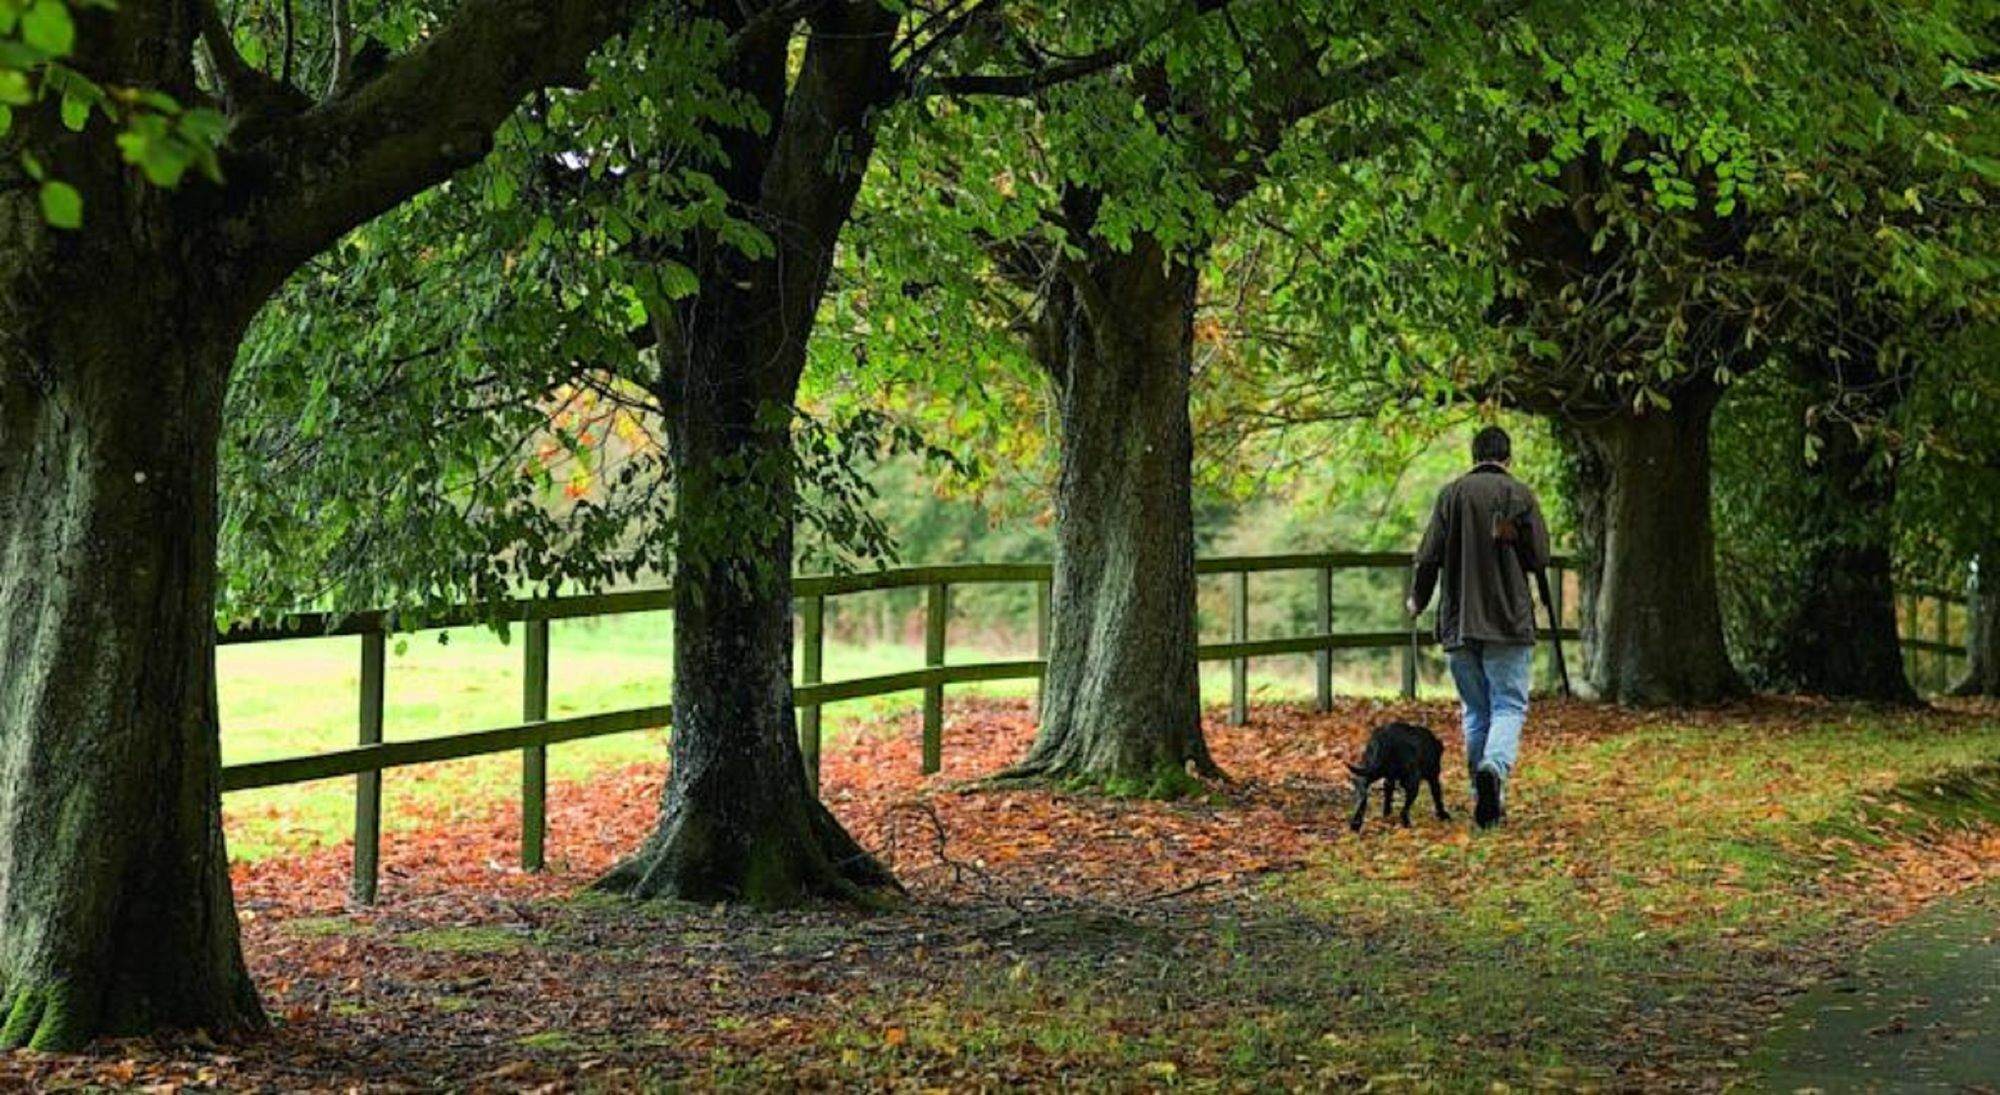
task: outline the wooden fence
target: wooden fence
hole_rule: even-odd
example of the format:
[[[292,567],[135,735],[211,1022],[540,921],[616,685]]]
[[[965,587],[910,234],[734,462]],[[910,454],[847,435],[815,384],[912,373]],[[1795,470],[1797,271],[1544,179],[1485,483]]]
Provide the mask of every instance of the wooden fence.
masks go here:
[[[944,691],[951,684],[1041,678],[1047,653],[1051,568],[1048,564],[974,564],[899,568],[871,573],[798,577],[792,582],[801,640],[800,681],[795,689],[801,749],[812,785],[818,787],[822,707],[837,702],[916,691],[922,692],[922,770],[935,773],[942,763]],[[665,705],[549,719],[550,621],[671,610],[671,591],[651,590],[508,602],[496,613],[466,608],[424,618],[422,630],[475,625],[499,619],[523,626],[522,720],[519,724],[414,740],[384,739],[388,635],[402,628],[390,613],[296,614],[275,627],[235,627],[218,638],[226,645],[347,636],[360,637],[360,701],[357,743],[353,748],[227,766],[223,772],[223,791],[231,792],[351,776],[357,779],[352,893],[357,902],[372,903],[376,897],[381,835],[381,782],[385,770],[519,750],[522,755],[522,865],[538,871],[545,861],[547,749],[559,743],[669,726],[672,708]],[[1199,560],[1197,575],[1225,577],[1229,595],[1229,640],[1199,646],[1201,660],[1229,662],[1231,678],[1229,720],[1239,726],[1248,720],[1248,662],[1254,658],[1309,655],[1316,661],[1316,707],[1330,711],[1333,698],[1333,653],[1340,650],[1383,649],[1400,652],[1402,695],[1416,696],[1420,648],[1435,643],[1426,630],[1335,632],[1334,572],[1349,570],[1409,570],[1408,553],[1317,553]],[[924,669],[835,681],[822,679],[828,599],[860,593],[911,588],[925,589]],[[946,665],[952,590],[969,584],[1030,583],[1035,591],[1035,659]],[[1315,630],[1298,636],[1250,640],[1250,577],[1275,572],[1304,572],[1316,575]],[[1911,654],[1964,655],[1946,644],[1949,599],[1936,590],[1912,590],[1905,619],[1916,621],[1918,598],[1939,602],[1933,639],[1906,638]],[[1548,641],[1575,642],[1580,636],[1562,611],[1565,559],[1551,566],[1561,632]]]

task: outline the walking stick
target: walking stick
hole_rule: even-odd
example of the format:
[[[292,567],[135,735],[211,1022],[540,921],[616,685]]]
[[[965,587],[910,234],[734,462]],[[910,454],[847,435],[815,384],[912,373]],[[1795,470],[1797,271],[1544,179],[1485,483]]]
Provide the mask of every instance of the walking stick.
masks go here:
[[[1555,604],[1551,595],[1546,569],[1536,569],[1533,573],[1549,618],[1555,661],[1564,698],[1570,698],[1572,693],[1561,641],[1559,621],[1556,615]]]

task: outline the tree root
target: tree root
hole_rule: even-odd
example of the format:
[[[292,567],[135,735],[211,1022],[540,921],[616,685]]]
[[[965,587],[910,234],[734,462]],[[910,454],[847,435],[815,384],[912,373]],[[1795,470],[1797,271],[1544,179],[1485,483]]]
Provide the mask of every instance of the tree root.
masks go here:
[[[58,984],[47,987],[23,989],[0,997],[0,1052],[25,1048],[45,1052],[70,1052],[81,1048],[90,1040],[91,1032],[80,1014],[81,1009],[75,993],[66,985]]]
[[[1019,762],[996,773],[964,782],[961,786],[974,790],[1003,789],[1044,786],[1052,782],[1051,765],[1046,762],[1029,759]]]
[[[907,892],[888,869],[852,839],[823,805],[810,803],[804,843],[768,831],[755,844],[760,850],[743,856],[707,846],[713,835],[683,820],[656,834],[633,855],[594,882],[592,889],[640,900],[685,900],[704,903],[718,902],[774,909],[826,900],[868,908],[890,907]]]
[[[972,781],[964,786],[979,790],[998,790],[1037,787],[1058,787],[1066,790],[1106,794],[1116,797],[1170,800],[1203,793],[1209,789],[1202,780],[1222,780],[1227,778],[1220,768],[1204,756],[1187,758],[1180,766],[1166,765],[1138,774],[1097,773],[1075,763],[1032,756],[997,773]]]

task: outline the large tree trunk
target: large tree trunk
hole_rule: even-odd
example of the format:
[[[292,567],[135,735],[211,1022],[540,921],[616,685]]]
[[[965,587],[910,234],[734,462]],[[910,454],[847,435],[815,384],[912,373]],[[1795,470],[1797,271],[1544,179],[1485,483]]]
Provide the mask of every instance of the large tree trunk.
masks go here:
[[[1808,556],[1795,572],[1797,588],[1780,591],[1781,611],[1769,644],[1768,669],[1776,683],[1812,694],[1914,705],[1918,697],[1905,676],[1895,610],[1890,528],[1884,516],[1894,504],[1895,484],[1891,470],[1870,467],[1873,445],[1845,425],[1837,423],[1825,433],[1815,461],[1803,469],[1805,488],[1804,525],[1793,534]]]
[[[1090,782],[1150,794],[1172,793],[1188,784],[1188,770],[1218,774],[1202,735],[1198,675],[1191,478],[1192,434],[1188,409],[1196,272],[1189,260],[1168,257],[1152,237],[1142,235],[1123,253],[1098,243],[1052,293],[1038,352],[1053,377],[1060,402],[1061,462],[1056,498],[1056,542],[1048,668],[1038,736],[1026,760],[1006,774]]]
[[[1599,698],[1630,705],[1698,705],[1720,701],[1745,691],[1724,647],[1715,570],[1710,505],[1710,424],[1719,394],[1712,384],[1694,382],[1676,394],[1672,409],[1618,414],[1568,426],[1558,433],[1568,446],[1581,529],[1579,540],[1588,555],[1583,571],[1586,677]]]
[[[174,189],[156,187],[123,158],[103,117],[72,131],[54,94],[15,111],[0,144],[0,1047],[75,1048],[96,1034],[183,1026],[225,1035],[265,1023],[241,957],[220,819],[220,762],[213,662],[218,438],[225,386],[244,327],[286,274],[350,229],[483,155],[487,137],[529,89],[576,76],[592,50],[623,24],[626,4],[601,0],[468,0],[417,49],[367,84],[320,104],[246,65],[206,4],[132,0],[76,11],[74,68],[115,88],[140,88],[230,115],[219,184],[192,172]],[[82,195],[82,227],[58,232],[44,224],[26,152]],[[228,90],[219,103],[197,86],[193,51],[202,15],[210,15],[209,70]]]
[[[770,227],[774,254],[757,260],[712,237],[703,237],[686,257],[701,276],[701,295],[655,314],[663,376],[655,393],[668,417],[676,503],[674,705],[670,771],[659,824],[642,848],[599,882],[601,888],[630,895],[785,906],[821,897],[861,902],[898,887],[889,872],[858,846],[811,791],[798,747],[793,703],[791,574],[796,516],[792,416],[810,334],[841,234],[873,148],[875,115],[894,95],[889,65],[899,17],[871,4],[831,6],[812,19],[813,33],[796,80],[787,86],[790,27],[753,36],[732,58],[731,84],[763,102],[777,129],[727,131],[721,183],[746,213]]]
[[[855,843],[810,790],[797,742],[792,677],[793,482],[789,428],[790,392],[757,393],[743,362],[766,360],[739,340],[743,358],[696,366],[703,379],[687,385],[670,412],[670,443],[683,526],[674,562],[675,622],[672,759],[661,821],[643,848],[602,880],[600,887],[636,896],[783,906],[818,897],[863,901],[871,890],[895,887],[893,877]]]
[[[1972,587],[1970,626],[1968,640],[1969,661],[1967,674],[1953,689],[1954,695],[2000,697],[2000,572],[2000,548],[1980,554]]]
[[[174,286],[127,283],[162,271],[137,261],[94,280],[47,271],[37,300],[29,277],[9,284],[3,311],[23,323],[0,337],[0,1048],[74,1049],[99,1032],[140,1032],[163,1026],[227,1033],[262,1026],[263,1018],[241,957],[220,817],[218,724],[213,671],[217,442],[223,386],[238,330],[191,321]]]

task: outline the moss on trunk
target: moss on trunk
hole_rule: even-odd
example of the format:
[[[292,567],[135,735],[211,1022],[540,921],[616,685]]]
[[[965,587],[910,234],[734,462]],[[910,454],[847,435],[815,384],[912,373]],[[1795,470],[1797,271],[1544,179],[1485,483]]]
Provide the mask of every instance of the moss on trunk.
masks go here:
[[[45,307],[43,323],[14,331],[9,348],[42,379],[10,388],[0,452],[0,991],[6,998],[0,1048],[73,1049],[99,1033],[137,1033],[160,1027],[202,1028],[218,1035],[260,1027],[264,1022],[241,958],[220,819],[220,755],[214,684],[215,462],[222,389],[235,328],[156,306],[177,297],[174,287],[108,272],[63,308]]]
[[[1217,775],[1201,729],[1195,605],[1194,539],[1191,493],[1192,434],[1188,408],[1196,272],[1188,260],[1170,257],[1147,235],[1122,252],[1097,243],[1089,259],[1052,291],[1038,351],[1056,384],[1061,410],[1061,462],[1056,499],[1057,544],[1052,589],[1050,645],[1039,732],[1028,756],[1001,778],[1047,778],[1126,793],[1179,794],[1189,787],[1188,771]]]
[[[1677,393],[1672,409],[1617,413],[1585,424],[1568,424],[1558,431],[1567,451],[1582,551],[1586,677],[1598,697],[1631,705],[1703,705],[1729,699],[1746,691],[1724,646],[1715,569],[1710,504],[1710,424],[1719,393],[1712,385],[1694,382]]]
[[[670,419],[679,506],[702,519],[684,530],[674,566],[675,622],[672,761],[659,824],[643,847],[599,882],[599,888],[636,897],[738,902],[771,909],[823,898],[868,903],[897,888],[892,875],[856,844],[810,790],[797,742],[792,690],[792,473],[787,405],[763,398],[747,370],[703,364],[711,381],[689,386]]]

